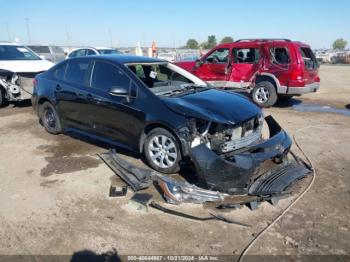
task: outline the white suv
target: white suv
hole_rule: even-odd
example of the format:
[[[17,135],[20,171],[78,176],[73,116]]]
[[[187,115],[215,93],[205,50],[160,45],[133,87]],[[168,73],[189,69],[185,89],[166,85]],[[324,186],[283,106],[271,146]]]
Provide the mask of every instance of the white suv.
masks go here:
[[[31,50],[22,45],[15,43],[0,42],[0,106],[9,101],[20,101],[26,99],[30,99],[33,91],[33,85],[32,81],[37,74],[46,71],[54,65],[53,63],[43,59]]]

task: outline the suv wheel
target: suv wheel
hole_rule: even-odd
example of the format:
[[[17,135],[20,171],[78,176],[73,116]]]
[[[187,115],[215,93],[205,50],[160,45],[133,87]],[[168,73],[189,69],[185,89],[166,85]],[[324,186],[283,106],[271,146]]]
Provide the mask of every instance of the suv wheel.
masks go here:
[[[181,152],[176,138],[168,131],[162,128],[155,128],[148,134],[145,140],[144,147],[144,153],[148,163],[152,168],[159,172],[168,174],[172,173],[176,173],[180,169],[179,164],[181,157]]]
[[[273,84],[267,81],[264,81],[257,83],[255,87],[253,88],[252,95],[253,101],[257,104],[263,107],[268,107],[272,106],[276,103],[277,99],[277,93],[275,88]]]
[[[53,134],[58,134],[62,132],[61,123],[58,115],[56,110],[52,104],[48,102],[45,102],[40,108],[40,118],[41,122],[44,126],[47,132]]]

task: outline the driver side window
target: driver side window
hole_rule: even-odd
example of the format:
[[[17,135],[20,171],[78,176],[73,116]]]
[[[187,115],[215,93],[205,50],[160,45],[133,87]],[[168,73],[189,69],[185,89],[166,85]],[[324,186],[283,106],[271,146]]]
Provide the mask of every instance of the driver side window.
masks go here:
[[[131,81],[129,77],[125,75],[123,71],[115,66],[109,63],[101,62],[97,61],[94,66],[91,84],[92,87],[98,89],[108,92],[113,87],[125,87],[129,88],[130,87],[130,83]]]
[[[229,49],[227,48],[219,48],[214,51],[206,58],[206,62],[209,63],[220,63],[224,64],[228,62],[229,54]]]

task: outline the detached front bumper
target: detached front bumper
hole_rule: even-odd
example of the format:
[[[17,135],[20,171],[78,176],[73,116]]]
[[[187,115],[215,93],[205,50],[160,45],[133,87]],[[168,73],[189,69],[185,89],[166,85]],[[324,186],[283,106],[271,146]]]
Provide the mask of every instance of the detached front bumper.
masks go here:
[[[207,189],[214,190],[231,194],[243,194],[248,193],[249,186],[259,175],[259,169],[267,160],[282,159],[286,157],[290,149],[292,142],[288,135],[270,115],[264,119],[268,126],[270,133],[269,139],[240,150],[220,155],[217,154],[202,144],[192,148],[191,157],[195,167],[199,186]]]

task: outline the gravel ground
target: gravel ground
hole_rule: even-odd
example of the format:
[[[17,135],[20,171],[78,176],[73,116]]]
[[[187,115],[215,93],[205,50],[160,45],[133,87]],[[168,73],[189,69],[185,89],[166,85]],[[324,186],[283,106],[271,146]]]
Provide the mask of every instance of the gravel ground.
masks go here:
[[[155,210],[150,210],[146,213],[134,210],[127,205],[128,199],[133,195],[130,191],[126,198],[108,198],[110,183],[115,177],[109,168],[96,155],[105,151],[108,146],[81,140],[64,135],[53,136],[46,133],[39,123],[29,103],[21,103],[0,109],[0,143],[1,147],[0,164],[0,254],[5,255],[21,254],[36,257],[40,255],[76,255],[85,250],[99,254],[113,250],[122,255],[136,254],[141,255],[197,254],[218,255],[236,255],[289,204],[296,196],[281,200],[276,207],[264,202],[254,213],[246,207],[224,213],[226,217],[252,225],[248,228],[213,221],[203,222],[195,222],[167,215]],[[285,103],[279,103],[276,107],[265,110],[265,115],[272,114],[289,134],[294,134],[298,129],[305,128],[298,133],[298,138],[304,149],[314,162],[317,173],[315,183],[309,192],[270,230],[250,249],[249,255],[349,255],[350,245],[350,179],[349,175],[350,165],[350,118],[340,114],[296,111],[292,105],[305,104],[319,104],[344,109],[350,105],[350,67],[330,66],[322,66],[320,72],[322,86],[318,93],[304,95]],[[206,215],[209,211],[200,205],[184,204],[173,208],[198,215]],[[123,151],[126,159],[143,166],[142,161]],[[153,194],[156,200],[163,201],[157,191],[151,188],[146,191]],[[300,189],[305,188],[310,179],[302,180]]]

